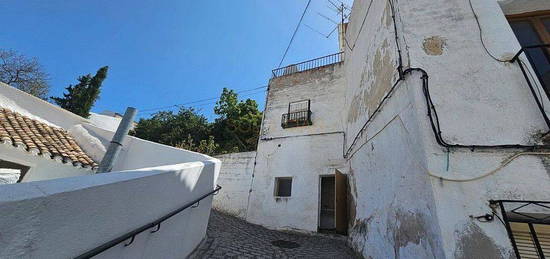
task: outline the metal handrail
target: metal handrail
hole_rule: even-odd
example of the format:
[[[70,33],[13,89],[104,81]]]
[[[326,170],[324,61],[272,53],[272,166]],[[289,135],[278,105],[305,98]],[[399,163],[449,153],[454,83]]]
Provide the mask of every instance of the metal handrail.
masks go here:
[[[273,69],[272,72],[274,78],[277,77],[284,76],[313,69],[342,62],[344,57],[343,52],[337,53],[321,57],[309,60],[279,68]]]
[[[540,48],[545,48],[550,47],[550,44],[541,44],[537,45],[522,47],[510,61],[512,63],[519,61],[518,64],[526,80],[532,94],[539,109],[548,128],[550,128],[550,120],[544,109],[543,100],[540,100],[534,87],[529,77],[527,73],[529,73],[523,65],[521,60],[519,58],[520,55],[525,52],[526,55],[529,59],[530,57],[529,53],[525,51],[529,49]],[[544,85],[542,78],[539,78],[541,85]],[[543,86],[543,90],[546,91],[545,87]]]
[[[194,207],[198,206],[199,202],[203,199],[211,195],[216,195],[218,191],[223,187],[217,185],[215,189],[209,193],[205,194],[191,202],[177,209],[172,211],[164,216],[152,222],[142,226],[132,231],[120,236],[105,243],[82,254],[76,257],[77,259],[90,258],[101,253],[106,250],[119,244],[126,240],[131,239],[129,243],[124,245],[127,246],[134,242],[135,236],[147,230],[156,226],[156,229],[151,231],[152,234],[160,230],[160,224],[166,220],[186,209],[196,204],[198,204]]]

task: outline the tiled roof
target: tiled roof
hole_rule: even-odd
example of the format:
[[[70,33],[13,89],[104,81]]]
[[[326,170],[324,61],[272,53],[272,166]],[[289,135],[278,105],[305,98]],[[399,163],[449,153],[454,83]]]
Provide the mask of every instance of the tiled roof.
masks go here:
[[[37,154],[48,156],[53,159],[62,158],[63,162],[71,162],[74,166],[93,167],[97,167],[97,163],[92,160],[80,147],[69,133],[61,128],[53,127],[41,122],[34,120],[5,108],[0,108],[0,143],[10,143],[16,147],[23,147],[28,151]]]

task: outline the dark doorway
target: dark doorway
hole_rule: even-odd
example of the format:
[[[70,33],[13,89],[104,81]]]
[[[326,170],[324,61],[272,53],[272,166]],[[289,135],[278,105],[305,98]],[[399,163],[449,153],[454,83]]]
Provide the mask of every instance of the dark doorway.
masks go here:
[[[335,230],[336,226],[335,225],[335,176],[321,176],[321,192],[320,211],[319,230]]]
[[[348,221],[347,214],[348,210],[347,201],[347,178],[345,174],[343,174],[336,170],[335,175],[325,176],[321,176],[320,183],[320,198],[319,221],[319,231],[323,232],[343,234],[347,234]]]

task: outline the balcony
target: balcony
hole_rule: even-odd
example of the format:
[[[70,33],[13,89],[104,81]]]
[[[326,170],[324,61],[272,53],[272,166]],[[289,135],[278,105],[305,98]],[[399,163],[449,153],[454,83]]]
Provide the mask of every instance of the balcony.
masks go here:
[[[322,57],[302,62],[295,64],[289,65],[285,67],[279,68],[272,70],[273,78],[284,76],[313,69],[330,65],[338,63],[343,62],[343,56],[344,58],[343,52],[339,52],[341,53],[337,53]]]
[[[312,125],[311,116],[311,111],[309,110],[301,110],[303,111],[298,111],[282,114],[282,118],[281,123],[282,128],[289,128],[294,127],[307,126]]]

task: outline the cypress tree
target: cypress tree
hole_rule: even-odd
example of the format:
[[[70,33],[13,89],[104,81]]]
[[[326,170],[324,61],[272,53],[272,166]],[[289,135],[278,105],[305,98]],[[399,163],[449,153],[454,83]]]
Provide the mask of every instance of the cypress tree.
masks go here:
[[[62,98],[60,97],[50,97],[60,107],[86,118],[90,116],[89,113],[95,102],[99,99],[100,91],[102,83],[107,76],[108,66],[105,66],[100,68],[93,77],[89,74],[78,78],[79,83],[75,85],[69,85],[66,89],[67,93],[64,93]]]

